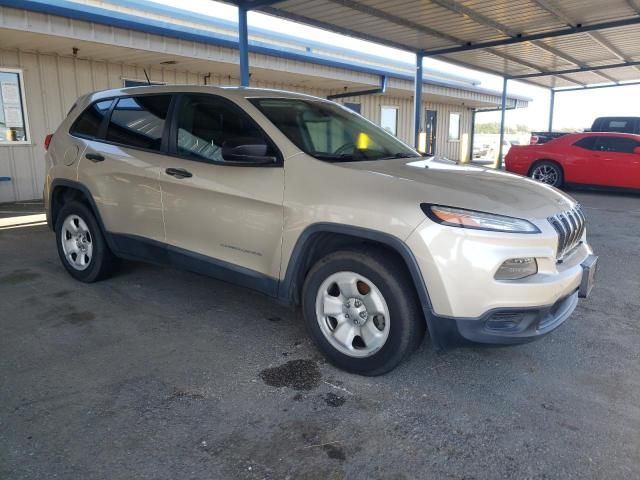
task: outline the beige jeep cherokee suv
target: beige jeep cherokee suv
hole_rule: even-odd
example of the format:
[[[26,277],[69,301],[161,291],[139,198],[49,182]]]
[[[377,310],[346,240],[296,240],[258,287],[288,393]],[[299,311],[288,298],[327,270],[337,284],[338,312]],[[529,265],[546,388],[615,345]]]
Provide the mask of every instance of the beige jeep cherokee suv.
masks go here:
[[[176,86],[134,88],[99,92],[81,97],[53,136],[46,155],[47,170],[45,194],[49,224],[55,232],[59,256],[68,273],[79,280],[92,283],[112,273],[116,257],[166,264],[199,272],[263,292],[288,303],[301,305],[308,330],[322,352],[339,368],[374,376],[391,370],[419,345],[426,330],[438,349],[462,341],[502,344],[520,343],[544,335],[561,324],[591,288],[596,260],[585,239],[585,219],[577,203],[556,189],[511,174],[471,167],[458,167],[428,160],[372,123],[335,103],[304,95],[257,89]]]

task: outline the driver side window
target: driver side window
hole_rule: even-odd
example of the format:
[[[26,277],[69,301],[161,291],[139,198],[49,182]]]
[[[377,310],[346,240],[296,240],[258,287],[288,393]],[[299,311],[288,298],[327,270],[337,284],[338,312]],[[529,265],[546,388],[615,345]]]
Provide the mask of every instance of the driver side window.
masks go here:
[[[275,157],[276,153],[273,147],[256,125],[239,107],[235,107],[228,102],[212,95],[183,95],[177,110],[175,140],[177,153],[181,156],[194,160],[208,162],[223,163],[227,161],[246,161],[250,164],[253,157]]]

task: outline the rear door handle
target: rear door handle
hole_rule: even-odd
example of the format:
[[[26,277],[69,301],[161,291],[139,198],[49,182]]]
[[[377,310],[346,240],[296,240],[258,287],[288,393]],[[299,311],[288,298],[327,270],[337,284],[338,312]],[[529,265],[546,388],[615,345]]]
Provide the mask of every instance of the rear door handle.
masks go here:
[[[85,158],[93,162],[101,162],[105,160],[105,157],[100,154],[94,153],[87,153],[85,156]]]
[[[193,176],[192,173],[184,169],[178,168],[167,168],[165,171],[166,174],[173,176],[179,179],[184,178],[189,178]]]

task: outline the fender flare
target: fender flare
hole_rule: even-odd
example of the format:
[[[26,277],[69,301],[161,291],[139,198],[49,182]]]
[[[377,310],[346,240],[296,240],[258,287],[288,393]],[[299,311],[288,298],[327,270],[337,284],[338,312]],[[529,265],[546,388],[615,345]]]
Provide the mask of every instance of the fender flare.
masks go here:
[[[442,349],[446,346],[441,340],[438,318],[434,313],[428,290],[417,261],[413,253],[405,242],[393,235],[375,230],[366,228],[333,223],[316,223],[307,227],[299,236],[291,255],[284,278],[280,282],[278,293],[279,299],[287,303],[294,303],[295,293],[301,287],[297,283],[307,253],[311,247],[313,235],[320,233],[332,233],[345,235],[382,244],[392,249],[403,259],[416,289],[430,336],[434,345],[438,349]]]
[[[49,211],[47,218],[50,227],[53,231],[55,227],[55,223],[52,217],[53,209],[53,196],[57,187],[64,187],[77,190],[83,194],[89,203],[89,205],[96,219],[107,244],[112,252],[117,252],[117,249],[113,242],[113,240],[107,231],[102,220],[99,210],[91,193],[86,186],[76,181],[65,179],[56,179],[52,181],[49,191]]]

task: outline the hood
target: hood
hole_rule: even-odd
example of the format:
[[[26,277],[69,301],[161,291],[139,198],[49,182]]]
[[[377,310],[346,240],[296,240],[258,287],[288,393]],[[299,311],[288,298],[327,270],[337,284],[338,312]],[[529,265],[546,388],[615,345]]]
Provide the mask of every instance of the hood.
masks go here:
[[[342,167],[368,172],[372,174],[392,177],[394,182],[404,182],[403,191],[413,190],[412,196],[417,195],[422,202],[444,205],[517,217],[534,218],[544,218],[569,209],[576,205],[575,200],[555,188],[527,178],[493,169],[474,166],[460,166],[450,162],[416,158],[358,162],[336,164]]]

